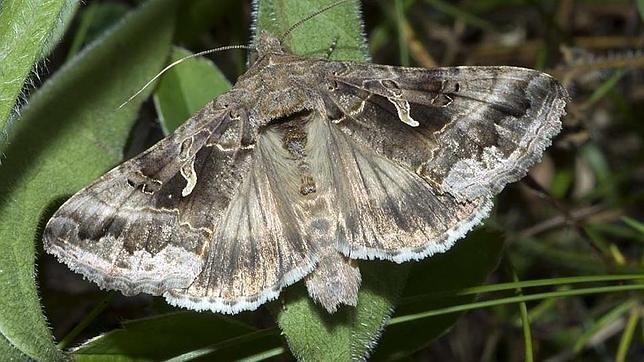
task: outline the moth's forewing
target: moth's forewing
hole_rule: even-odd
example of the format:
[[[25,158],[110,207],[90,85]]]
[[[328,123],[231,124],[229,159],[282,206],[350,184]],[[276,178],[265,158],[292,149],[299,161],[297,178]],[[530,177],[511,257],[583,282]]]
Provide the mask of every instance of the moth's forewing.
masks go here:
[[[202,269],[204,261],[203,253],[214,225],[207,212],[227,206],[213,203],[212,187],[220,187],[207,177],[224,171],[225,163],[219,163],[201,172],[195,185],[193,170],[199,168],[218,152],[216,148],[206,146],[209,139],[232,125],[223,112],[215,112],[207,107],[188,123],[144,153],[120,165],[70,198],[50,219],[44,231],[44,249],[103,288],[119,290],[128,295],[144,292],[157,295],[171,288],[187,287]]]
[[[456,67],[429,69],[396,67],[362,64],[352,64],[331,79],[339,86],[330,92],[335,105],[350,116],[348,122],[339,122],[338,126],[357,141],[367,145],[375,151],[417,173],[425,179],[442,187],[449,193],[470,199],[499,192],[507,183],[515,181],[524,176],[527,168],[535,163],[561,127],[560,121],[568,96],[561,84],[547,74],[530,69],[511,67]],[[396,104],[402,104],[401,108],[409,108],[408,115],[420,125],[416,127],[403,127]]]
[[[300,279],[314,268],[316,255],[299,224],[292,221],[298,214],[291,204],[293,195],[288,193],[290,173],[273,139],[266,136],[247,144],[248,112],[236,104],[212,102],[174,133],[139,156],[122,164],[70,198],[50,219],[44,233],[45,250],[104,289],[116,289],[127,295],[143,292],[158,295],[164,294],[170,303],[192,309],[231,313],[256,308],[267,300],[274,299],[282,288]]]
[[[568,96],[566,90],[552,77],[534,70],[512,67],[460,67],[429,69],[395,67],[355,63],[331,64],[328,79],[319,89],[326,94],[327,109],[341,115],[324,127],[325,137],[332,154],[330,169],[338,170],[333,187],[338,190],[338,209],[344,211],[338,239],[340,251],[353,258],[381,258],[400,262],[424,257],[447,249],[486,216],[491,206],[491,200],[506,184],[522,178],[530,167],[540,159],[544,150],[561,128],[560,122]]]

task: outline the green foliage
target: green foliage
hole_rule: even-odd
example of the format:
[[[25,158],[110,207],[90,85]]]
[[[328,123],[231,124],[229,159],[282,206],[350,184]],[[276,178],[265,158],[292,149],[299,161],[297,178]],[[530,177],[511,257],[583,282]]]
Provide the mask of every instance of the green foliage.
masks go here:
[[[104,31],[125,15],[129,9],[126,5],[119,3],[113,3],[91,2],[81,11],[78,17],[77,26],[76,30],[73,34],[73,38],[67,52],[67,60],[71,60],[78,52],[81,48],[95,39]]]
[[[284,40],[289,49],[297,55],[324,57],[331,46],[335,46],[330,58],[336,60],[363,60],[368,57],[366,42],[363,36],[361,16],[358,1],[351,1],[329,10],[303,23],[291,32]],[[295,24],[315,11],[335,2],[331,0],[259,0],[257,6],[257,17],[254,21],[257,31],[266,31],[278,36],[282,34]]]
[[[223,357],[222,352],[227,352],[229,359],[236,359],[257,352],[257,347],[262,351],[265,346],[261,345],[250,349],[245,349],[238,354],[233,350],[226,351],[226,348],[211,348],[218,343],[256,331],[253,328],[234,320],[210,313],[182,312],[175,312],[149,318],[124,322],[122,328],[107,333],[87,342],[74,351],[74,357],[76,361],[102,361],[125,360],[154,361],[178,358],[183,355],[204,348],[211,347],[208,352],[217,352],[217,357]]]
[[[0,356],[8,360],[23,360],[29,358],[24,354],[18,349],[14,347],[4,336],[0,334]]]
[[[214,63],[205,58],[200,57],[190,59],[168,71],[160,81],[154,94],[154,102],[164,134],[169,134],[192,115],[217,96],[230,88],[230,83],[221,72]],[[179,48],[174,48],[170,60],[174,62],[181,58],[191,55],[189,51]]]
[[[50,79],[31,97],[2,152],[6,159],[1,169],[0,188],[2,203],[0,207],[0,240],[3,252],[0,256],[0,286],[5,290],[0,296],[0,331],[11,344],[32,358],[43,360],[57,359],[63,357],[55,347],[42,313],[34,282],[35,245],[39,243],[39,226],[61,199],[77,191],[121,160],[124,145],[143,98],[136,100],[120,111],[116,108],[122,101],[139,88],[161,68],[168,53],[173,31],[173,19],[168,0],[154,0],[119,23],[113,31],[98,39],[88,51],[82,53]]]
[[[450,250],[444,254],[436,255],[413,266],[403,297],[392,322],[396,321],[396,317],[411,315],[422,311],[463,304],[474,300],[475,295],[455,296],[456,291],[481,284],[497,266],[504,247],[504,237],[501,232],[484,229],[479,229],[460,241]],[[456,321],[460,314],[454,313],[415,320],[411,319],[403,323],[395,322],[386,329],[374,356],[378,359],[396,359],[406,356],[428,344],[432,340],[440,336]],[[426,294],[437,294],[446,293],[447,297],[432,299],[419,298]],[[414,331],[424,331],[419,333]]]
[[[0,63],[2,67],[0,71],[0,130],[5,131],[13,108],[25,81],[35,63],[58,41],[76,5],[77,0],[57,0],[53,1],[37,0],[4,0],[0,7],[0,44],[3,48],[0,52]]]

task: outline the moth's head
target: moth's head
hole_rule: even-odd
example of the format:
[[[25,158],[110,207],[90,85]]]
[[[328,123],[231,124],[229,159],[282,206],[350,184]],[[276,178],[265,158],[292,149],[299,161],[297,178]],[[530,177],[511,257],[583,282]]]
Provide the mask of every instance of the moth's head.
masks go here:
[[[257,41],[256,47],[259,59],[268,54],[281,54],[286,53],[284,49],[279,38],[265,31],[261,31]]]

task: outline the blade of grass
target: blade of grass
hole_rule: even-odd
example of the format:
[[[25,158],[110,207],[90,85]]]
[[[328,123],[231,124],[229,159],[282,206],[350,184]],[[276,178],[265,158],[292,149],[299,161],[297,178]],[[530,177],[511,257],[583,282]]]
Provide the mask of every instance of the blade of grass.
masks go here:
[[[532,336],[530,324],[530,320],[526,303],[523,301],[518,303],[524,341],[524,360],[528,362],[534,361],[534,356],[532,340]],[[520,283],[519,279],[513,266],[508,253],[506,253],[504,259],[504,264],[511,275],[514,283]],[[515,293],[519,296],[524,296],[522,289],[521,287],[515,289]]]
[[[627,225],[623,225],[610,223],[602,223],[586,224],[586,227],[592,228],[596,231],[606,235],[609,237],[614,237],[626,239],[641,243],[644,242],[644,229],[641,233],[635,225],[631,226],[624,220],[624,216],[620,219]]]
[[[644,223],[642,223],[636,220],[629,217],[623,217],[622,220],[625,224],[631,227],[642,234],[644,234]]]
[[[639,305],[631,307],[631,311],[619,344],[615,360],[618,362],[625,362],[627,359],[627,355],[633,339],[634,334],[638,321],[641,317],[641,310]]]
[[[68,347],[81,332],[99,315],[108,307],[112,300],[115,294],[116,293],[112,291],[105,296],[81,321],[81,322],[74,327],[57,345],[59,349],[63,350]]]
[[[501,298],[487,301],[471,303],[433,310],[392,318],[390,324],[395,324],[404,323],[422,318],[426,318],[438,315],[454,313],[507,304],[525,302],[550,298],[560,298],[565,297],[609,293],[644,290],[644,284],[638,284],[634,285],[628,285],[608,286],[592,288],[583,288],[564,291],[549,292],[543,293],[528,294],[518,297]]]
[[[245,358],[238,360],[241,362],[254,362],[267,360],[273,357],[275,357],[284,354],[286,351],[286,349],[282,347],[278,347],[271,349],[256,355]]]
[[[584,105],[585,107],[589,107],[604,97],[608,92],[612,90],[626,73],[626,71],[622,69],[617,70],[592,93]]]
[[[439,11],[451,16],[457,19],[462,21],[467,24],[489,32],[494,32],[495,28],[493,24],[469,12],[465,11],[460,8],[442,0],[425,0],[425,2],[429,4]]]
[[[400,64],[403,66],[409,66],[409,51],[407,42],[406,27],[405,28],[406,21],[403,3],[401,2],[404,0],[395,0],[396,21],[397,25],[399,52]]]
[[[505,238],[502,232],[487,227],[483,227],[471,232],[465,239],[460,241],[446,253],[433,256],[413,265],[404,294],[408,296],[424,295],[432,293],[441,294],[445,293],[446,297],[422,300],[418,303],[398,303],[396,315],[403,315],[416,312],[420,309],[425,310],[472,302],[475,298],[474,294],[464,295],[455,295],[454,290],[464,290],[481,284],[497,267],[503,251]],[[389,326],[385,329],[382,339],[373,356],[377,360],[390,360],[404,358],[419,350],[444,333],[457,321],[460,315],[452,314],[429,318],[404,325]]]
[[[258,331],[251,327],[234,319],[211,313],[200,313],[192,311],[179,311],[151,317],[124,322],[122,328],[114,330],[90,340],[74,350],[73,357],[78,361],[94,361],[101,360],[108,361],[120,358],[153,361],[165,360],[178,361],[192,360],[205,357],[214,352],[220,360],[237,360],[249,354],[256,354],[280,345],[273,340],[260,344],[260,339],[267,336],[277,336],[277,328],[270,332],[264,330]],[[234,345],[238,347],[232,354],[226,354],[225,347]]]
[[[429,311],[428,314],[415,314],[412,316],[407,315],[393,318],[389,321],[388,325],[395,325],[409,322],[421,318],[454,313],[460,311],[464,311],[481,308],[485,308],[497,305],[515,303],[524,303],[528,301],[543,299],[552,302],[559,298],[571,296],[615,292],[629,290],[640,290],[644,289],[644,285],[628,285],[626,286],[612,286],[600,288],[572,289],[559,290],[554,292],[534,294],[526,294],[522,296],[458,305],[453,307],[445,308]],[[227,347],[233,346],[238,347],[265,335],[277,335],[279,330],[274,328],[257,331],[228,340],[172,359],[173,362],[182,361],[186,361],[201,356],[206,356]],[[538,280],[536,281],[525,281],[514,283],[505,283],[500,290],[516,289],[517,287],[551,285],[543,283],[547,280]],[[583,277],[561,278],[562,280],[581,281],[585,280],[590,281],[618,281],[617,276],[613,276],[607,275],[596,278],[592,277]],[[476,294],[480,289],[480,287],[475,287],[458,294]],[[624,280],[637,279],[643,279],[642,275],[627,276]],[[628,309],[630,304],[624,308]]]
[[[564,268],[578,272],[583,273],[595,274],[600,272],[633,273],[643,273],[644,269],[639,267],[630,265],[625,266],[615,265],[611,265],[610,270],[602,263],[598,263],[597,257],[588,256],[558,248],[553,247],[532,238],[522,238],[519,242],[513,244],[522,254],[542,260],[550,264],[558,265]]]
[[[525,288],[551,286],[558,286],[571,284],[616,281],[640,281],[644,282],[644,275],[640,274],[623,274],[621,275],[577,276],[571,277],[555,278],[532,280],[528,280],[506,283],[499,283],[488,285],[431,293],[405,298],[401,300],[401,304],[405,304],[420,301],[418,300],[441,298],[453,296],[481,294],[494,292],[505,291],[520,288]]]
[[[614,260],[617,265],[625,265],[628,263],[627,262],[626,258],[622,252],[616,244],[610,243],[609,248],[610,253]]]
[[[602,149],[597,144],[589,143],[581,147],[580,154],[588,164],[596,176],[599,184],[605,190],[604,195],[609,200],[612,202],[617,199],[618,192],[616,178]]]
[[[244,358],[250,358],[273,351],[282,347],[275,347],[272,342],[269,348],[263,349],[262,352],[239,358],[238,354],[248,350],[246,346],[250,346],[257,347],[258,343],[267,338],[271,339],[279,336],[279,328],[268,328],[266,329],[258,330],[230,338],[214,344],[183,354],[170,358],[165,362],[182,362],[194,360],[198,358],[202,359],[216,353],[219,360],[225,356],[221,353],[227,349],[233,349],[237,351],[235,361]]]
[[[554,299],[547,299],[541,302],[537,305],[531,309],[528,315],[529,320],[534,322],[544,315],[553,308],[556,304],[557,300],[553,298]],[[567,290],[571,289],[568,285],[564,285],[556,289],[560,291]],[[521,323],[520,319],[517,324]]]
[[[587,344],[597,332],[607,325],[622,317],[625,313],[634,307],[638,302],[632,299],[629,299],[624,302],[619,304],[593,323],[591,325],[577,340],[574,345],[573,350],[574,353],[580,353]]]

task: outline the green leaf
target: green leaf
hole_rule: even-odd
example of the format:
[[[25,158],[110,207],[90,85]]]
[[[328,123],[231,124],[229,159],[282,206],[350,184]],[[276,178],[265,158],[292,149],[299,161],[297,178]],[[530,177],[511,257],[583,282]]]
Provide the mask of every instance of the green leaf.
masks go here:
[[[639,11],[640,17],[643,21],[644,19],[644,0],[637,0],[637,6]]]
[[[163,360],[175,357],[236,337],[252,332],[253,328],[222,316],[211,313],[183,312],[176,312],[148,318],[124,322],[122,328],[107,333],[91,340],[73,352],[76,361],[108,361],[119,359],[154,361]]]
[[[52,77],[33,96],[23,111],[23,116],[9,136],[9,143],[0,150],[6,157],[6,162],[0,169],[0,244],[0,287],[4,291],[0,296],[0,332],[13,345],[33,359],[50,360],[61,358],[61,353],[54,346],[51,335],[43,316],[34,282],[34,264],[35,246],[40,244],[40,229],[52,208],[63,198],[80,189],[121,160],[123,148],[143,97],[139,97],[122,109],[117,109],[118,105],[157,73],[164,63],[169,51],[173,30],[172,2],[168,0],[152,0],[128,17]]]
[[[9,119],[25,81],[33,66],[47,50],[45,49],[56,39],[56,35],[69,12],[69,6],[77,1],[53,0],[4,0],[0,5],[0,44],[3,48],[0,52],[0,110],[0,130],[6,132]]]
[[[288,289],[284,294],[285,305],[278,311],[278,323],[286,337],[292,353],[300,360],[346,360],[366,358],[375,346],[382,330],[394,308],[394,304],[405,283],[408,266],[382,262],[371,261],[361,263],[362,283],[357,307],[344,307],[332,315],[313,302],[308,295],[303,285]]]
[[[289,49],[296,54],[307,56],[325,56],[332,45],[336,43],[335,49],[332,53],[330,58],[336,60],[364,60],[368,59],[366,39],[364,39],[360,9],[358,1],[350,1],[325,12],[305,22],[292,31],[284,40]],[[254,21],[257,32],[266,31],[278,36],[282,34],[293,25],[318,10],[335,2],[335,0],[258,0],[256,17]]]
[[[188,60],[174,67],[163,75],[154,94],[154,102],[165,135],[170,133],[214,98],[231,87],[230,83],[213,62],[203,57],[196,57]],[[172,53],[171,62],[192,54],[185,49],[175,48]]]
[[[639,221],[625,216],[626,217],[622,217],[622,221],[626,224],[631,227],[635,230],[642,234],[644,234],[644,223],[643,223]]]
[[[81,10],[77,20],[77,24],[67,55],[68,60],[74,56],[88,43],[92,41],[102,34],[104,30],[112,26],[130,10],[126,4],[109,2],[105,3],[101,2],[91,2]]]
[[[346,308],[332,315],[322,310],[308,298],[303,287],[289,288],[285,294],[286,305],[277,312],[278,323],[286,337],[292,352],[298,359],[313,360],[345,360],[365,358],[375,345],[377,339],[393,308],[394,303],[404,284],[408,266],[374,262],[361,263],[363,282],[360,292],[357,308]],[[305,22],[296,28],[284,39],[285,43],[294,53],[307,56],[326,56],[329,48],[335,43],[335,47],[329,58],[339,60],[365,60],[367,47],[363,35],[358,1],[351,1],[324,12]],[[266,31],[280,36],[294,24],[335,1],[331,0],[260,0],[258,4],[258,12],[255,21],[257,31]]]
[[[445,254],[436,255],[415,265],[412,269],[400,306],[396,312],[396,317],[470,302],[474,300],[475,295],[455,296],[441,298],[428,301],[424,299],[415,302],[413,298],[421,295],[455,291],[479,285],[484,282],[487,277],[498,265],[503,249],[505,237],[498,231],[482,228],[470,233],[464,240],[458,241],[454,247]],[[455,313],[427,318],[388,326],[385,330],[381,343],[376,350],[375,359],[391,359],[400,358],[416,351],[444,333],[456,322],[460,314]]]
[[[45,42],[39,58],[41,59],[49,55],[60,42],[71,24],[74,17],[79,7],[79,0],[66,0],[54,25]]]
[[[0,356],[7,360],[26,360],[27,356],[23,354],[17,349],[13,346],[11,344],[5,337],[0,334]]]

